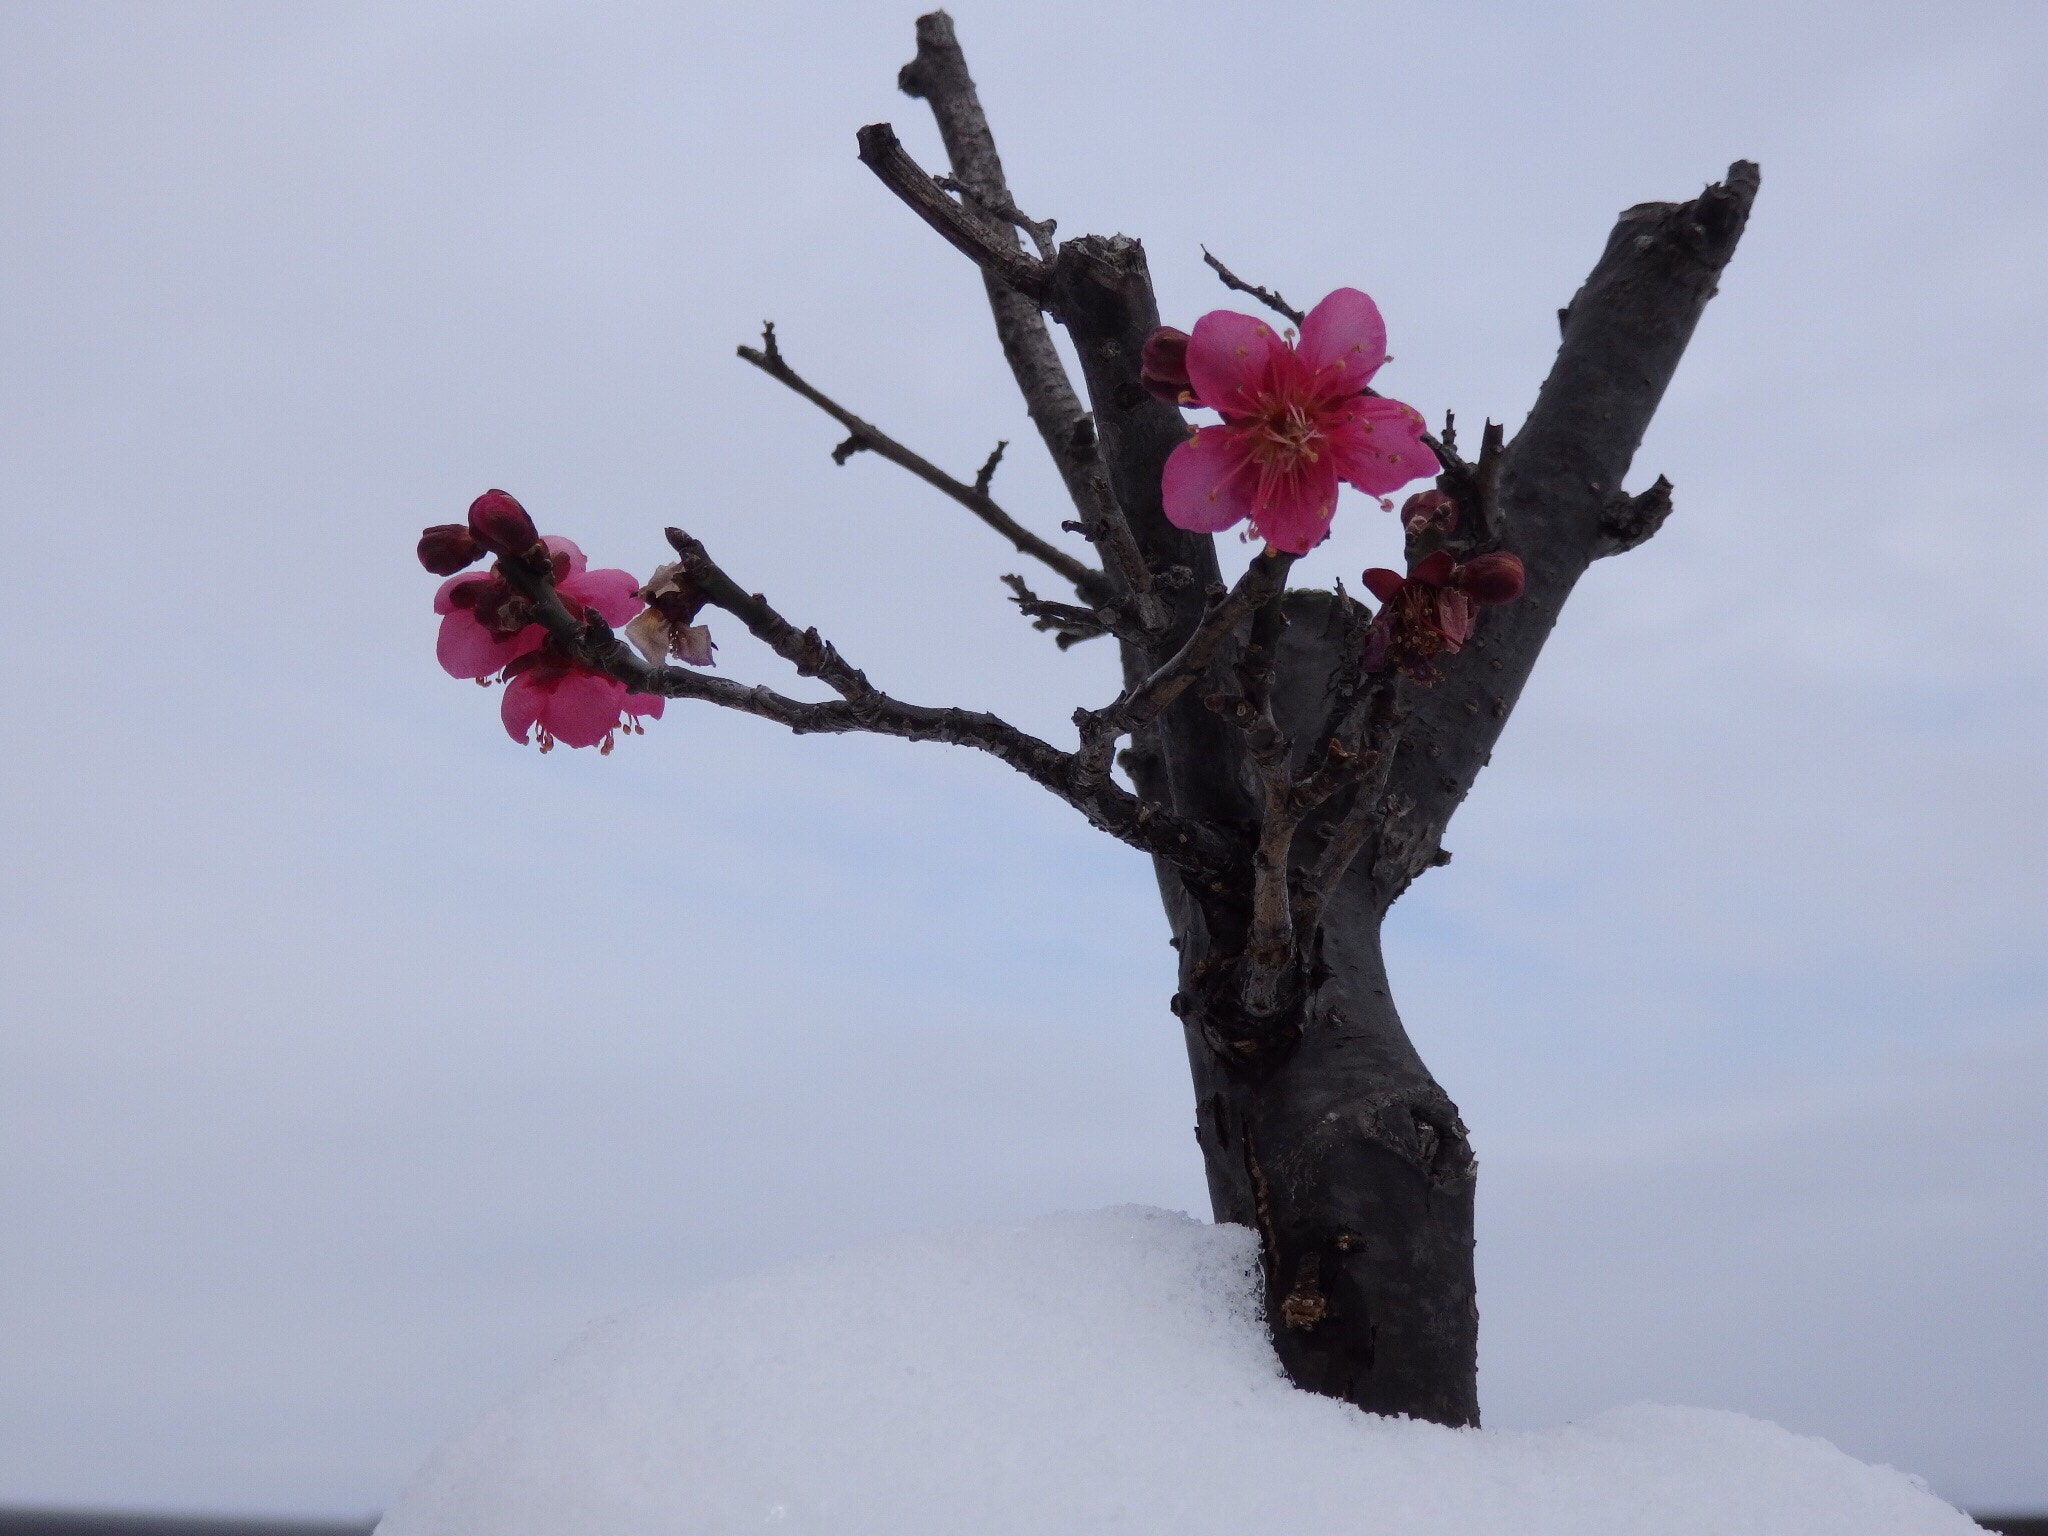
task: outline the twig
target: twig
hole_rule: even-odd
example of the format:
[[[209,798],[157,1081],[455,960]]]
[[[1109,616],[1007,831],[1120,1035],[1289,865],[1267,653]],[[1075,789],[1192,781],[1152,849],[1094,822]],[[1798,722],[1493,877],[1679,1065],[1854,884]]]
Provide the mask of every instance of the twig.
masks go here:
[[[1224,285],[1231,290],[1247,294],[1288,319],[1297,327],[1304,323],[1305,313],[1291,306],[1275,291],[1246,283],[1203,246],[1203,259],[1216,273]]]
[[[1237,673],[1242,693],[1236,700],[1207,700],[1240,727],[1260,789],[1261,813],[1252,866],[1252,913],[1240,975],[1241,998],[1247,1013],[1268,1017],[1286,1006],[1300,958],[1290,892],[1293,847],[1304,812],[1296,803],[1291,772],[1292,742],[1278,725],[1272,707],[1271,684],[1285,621],[1284,592],[1277,592],[1256,611]]]
[[[1165,627],[1165,605],[1149,600],[1153,582],[1102,463],[1091,415],[1083,407],[1050,336],[1038,296],[1026,296],[984,266],[985,283],[998,338],[1032,420],[1060,474],[1089,537],[1104,552],[1106,567],[1143,600],[1139,604],[1150,630]],[[988,210],[1016,210],[1000,157],[949,15],[935,10],[917,18],[917,54],[898,74],[899,89],[929,105],[946,151],[955,184],[965,190],[964,214],[985,224],[988,239],[1015,248],[1017,234]]]
[[[875,123],[858,129],[859,158],[892,192],[946,240],[984,270],[1019,293],[1042,302],[1047,290],[1048,265],[1022,252],[1011,239],[998,238],[988,220],[974,217],[938,187],[937,181],[908,154],[889,123]]]
[[[1389,677],[1376,680],[1364,697],[1365,739],[1359,752],[1354,799],[1339,820],[1323,850],[1301,883],[1296,918],[1304,931],[1312,932],[1327,898],[1334,891],[1381,820],[1381,800],[1386,791],[1404,719],[1398,708],[1398,685]]]
[[[1024,231],[1031,239],[1042,261],[1051,262],[1057,253],[1052,238],[1058,222],[1051,219],[1040,221],[1029,218],[1006,199],[990,202],[954,176],[940,176],[933,178],[941,188],[977,203],[992,215]]]
[[[989,493],[994,475],[1003,457],[1009,441],[1000,439],[977,474],[974,484],[976,493],[986,497]]]
[[[1600,516],[1600,527],[1603,538],[1595,547],[1595,558],[1621,553],[1639,546],[1659,530],[1673,509],[1671,481],[1661,474],[1648,489],[1632,497],[1617,492]]]
[[[1129,624],[1113,604],[1097,610],[1041,599],[1018,574],[1005,574],[1000,579],[1012,592],[1012,600],[1022,613],[1033,620],[1033,629],[1055,633],[1055,643],[1062,651],[1089,639],[1116,632]]]
[[[1008,540],[1020,552],[1039,560],[1071,583],[1085,599],[1106,600],[1113,591],[1104,574],[1031,532],[993,501],[986,490],[1002,451],[999,446],[972,487],[954,478],[827,397],[790,368],[781,353],[772,321],[764,325],[761,349],[739,346],[737,355],[820,408],[849,430],[851,436],[832,452],[836,462],[843,464],[855,451],[871,451],[905,469],[958,502]]]
[[[1143,680],[1129,687],[1104,711],[1077,710],[1075,717],[1081,736],[1077,773],[1084,784],[1106,777],[1118,737],[1146,726],[1172,704],[1202,673],[1240,623],[1282,588],[1296,556],[1268,548],[1255,557],[1235,586],[1226,593],[1218,584],[1206,613],[1177,652]]]
[[[670,541],[711,603],[736,616],[801,671],[817,675],[842,696],[837,700],[809,702],[689,668],[650,665],[593,613],[579,620],[563,605],[546,567],[505,559],[498,567],[533,610],[557,646],[578,663],[609,675],[637,693],[701,700],[779,723],[800,734],[860,732],[970,746],[1006,763],[1078,810],[1094,825],[1136,848],[1216,883],[1228,878],[1236,856],[1222,835],[1131,794],[1111,781],[1081,783],[1076,757],[986,712],[913,705],[881,693],[812,629],[798,631],[757,594],[748,594],[712,561],[699,542],[671,528]]]

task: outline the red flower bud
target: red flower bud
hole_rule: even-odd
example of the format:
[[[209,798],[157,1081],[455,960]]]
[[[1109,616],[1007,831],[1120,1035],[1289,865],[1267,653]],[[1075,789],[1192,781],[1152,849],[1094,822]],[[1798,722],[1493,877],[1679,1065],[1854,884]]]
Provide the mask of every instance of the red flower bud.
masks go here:
[[[464,569],[480,558],[483,552],[467,526],[459,524],[429,526],[422,532],[417,548],[418,559],[426,571],[439,576],[448,576]]]
[[[1147,391],[1167,404],[1180,405],[1193,389],[1187,365],[1188,334],[1173,328],[1163,326],[1156,329],[1142,346],[1140,379]]]
[[[1525,572],[1522,562],[1514,554],[1497,551],[1476,556],[1459,569],[1456,585],[1477,603],[1489,605],[1505,604],[1520,596],[1525,584]]]
[[[509,558],[524,554],[539,541],[538,530],[530,516],[517,500],[501,490],[493,489],[473,501],[468,514],[468,525],[477,542],[493,554]]]
[[[1433,587],[1442,587],[1451,581],[1457,568],[1455,559],[1448,550],[1439,549],[1425,557],[1410,570],[1407,580]]]

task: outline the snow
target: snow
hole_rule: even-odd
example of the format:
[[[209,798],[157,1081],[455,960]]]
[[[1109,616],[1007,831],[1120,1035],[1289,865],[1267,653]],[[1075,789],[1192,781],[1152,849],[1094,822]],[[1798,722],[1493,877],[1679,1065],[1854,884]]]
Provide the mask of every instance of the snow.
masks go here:
[[[1729,1412],[1637,1405],[1546,1432],[1463,1430],[1368,1415],[1286,1384],[1259,1321],[1251,1233],[1160,1211],[1126,1208],[897,1239],[722,1284],[596,1326],[526,1389],[438,1452],[377,1528],[381,1536],[665,1536],[769,1530],[883,1536],[1066,1536],[1101,1531],[1199,1536],[1267,1530],[1484,1536],[1967,1536],[1978,1528],[1903,1472],[1859,1463],[1827,1443]]]

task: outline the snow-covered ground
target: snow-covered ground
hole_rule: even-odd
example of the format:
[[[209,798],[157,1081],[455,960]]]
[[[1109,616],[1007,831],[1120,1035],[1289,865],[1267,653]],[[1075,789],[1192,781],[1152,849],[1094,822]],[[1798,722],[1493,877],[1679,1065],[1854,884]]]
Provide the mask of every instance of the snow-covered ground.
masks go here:
[[[1101,1531],[1199,1536],[1287,1530],[1456,1536],[1965,1536],[1978,1528],[1903,1472],[1859,1463],[1826,1443],[1728,1412],[1637,1405],[1546,1432],[1467,1430],[1372,1417],[1288,1386],[1258,1321],[1252,1234],[1160,1211],[1126,1208],[893,1240],[713,1287],[595,1327],[529,1387],[439,1452],[382,1521],[380,1536],[669,1536],[767,1529],[881,1536],[1066,1536]]]

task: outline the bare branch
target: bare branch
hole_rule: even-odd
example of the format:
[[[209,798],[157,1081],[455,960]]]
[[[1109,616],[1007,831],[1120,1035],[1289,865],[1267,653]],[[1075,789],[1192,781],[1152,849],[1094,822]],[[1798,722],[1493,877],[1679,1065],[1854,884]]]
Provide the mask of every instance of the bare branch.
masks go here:
[[[850,436],[833,451],[834,461],[843,465],[854,452],[871,451],[905,469],[958,502],[1009,541],[1020,552],[1039,560],[1073,584],[1082,597],[1106,601],[1113,591],[1105,575],[1028,530],[989,498],[986,490],[1002,451],[1001,446],[990,458],[972,487],[954,478],[826,396],[791,369],[781,354],[772,321],[764,325],[761,349],[739,346],[737,355],[820,408],[849,430]]]
[[[954,193],[979,205],[988,213],[1025,232],[1031,239],[1041,260],[1050,263],[1057,251],[1052,238],[1058,221],[1050,219],[1040,221],[1029,218],[1006,199],[993,203],[986,202],[971,188],[954,176],[939,176],[934,179],[942,190]]]
[[[1621,214],[1598,261],[1567,308],[1562,344],[1527,419],[1499,456],[1500,543],[1524,562],[1528,586],[1514,603],[1484,610],[1477,631],[1439,685],[1413,691],[1406,705],[1413,715],[1392,773],[1387,804],[1409,805],[1399,836],[1400,858],[1374,869],[1375,897],[1383,909],[1435,855],[1442,832],[1489,757],[1557,617],[1591,559],[1612,551],[1617,534],[1608,524],[1637,447],[1740,240],[1760,181],[1756,165],[1738,160],[1722,181],[1685,203],[1642,203]]]
[[[800,734],[861,732],[974,747],[1008,764],[1077,809],[1094,825],[1132,846],[1216,883],[1226,879],[1235,861],[1232,847],[1222,835],[1132,795],[1111,781],[1082,783],[1076,758],[986,712],[905,704],[878,690],[813,629],[796,630],[758,594],[748,594],[713,562],[698,541],[673,528],[667,533],[692,578],[713,605],[732,613],[802,673],[819,677],[842,697],[815,704],[684,667],[650,665],[593,611],[580,620],[562,603],[546,566],[505,559],[497,567],[527,601],[557,647],[578,663],[609,675],[640,694],[701,700],[779,723]]]
[[[979,494],[985,496],[989,493],[995,473],[1001,462],[1008,445],[1008,440],[999,440],[981,468],[977,473],[973,489]]]
[[[1087,640],[1116,632],[1129,622],[1114,605],[1093,609],[1043,600],[1017,574],[1007,574],[999,578],[1011,589],[1013,602],[1024,615],[1032,619],[1035,630],[1054,633],[1056,645],[1063,651]]]
[[[1268,548],[1255,557],[1235,586],[1226,593],[1218,584],[1207,611],[1180,649],[1146,678],[1128,688],[1104,711],[1077,710],[1075,719],[1082,736],[1077,772],[1083,783],[1106,778],[1117,738],[1151,723],[1199,677],[1241,622],[1283,589],[1288,571],[1297,557]]]
[[[1631,497],[1617,494],[1601,516],[1600,527],[1603,537],[1594,545],[1594,559],[1624,552],[1644,543],[1659,530],[1672,511],[1672,485],[1666,477],[1660,475],[1648,490]]]
[[[984,270],[1024,296],[1042,302],[1047,286],[1047,264],[1023,253],[1011,238],[1001,237],[986,218],[976,218],[939,188],[937,181],[908,154],[889,123],[875,123],[858,129],[859,158],[892,192],[946,240]]]
[[[1325,847],[1301,883],[1296,917],[1303,932],[1313,932],[1324,905],[1381,822],[1382,804],[1405,718],[1397,708],[1398,684],[1389,674],[1377,680],[1362,699],[1365,728],[1363,743],[1355,756],[1355,798],[1338,821]]]
[[[1070,494],[1087,536],[1103,551],[1105,566],[1135,594],[1150,597],[1150,575],[1101,459],[1093,420],[1083,408],[1053,343],[1041,308],[1042,295],[1026,296],[985,267],[984,280],[998,337],[1030,415]],[[1016,212],[997,148],[949,15],[935,10],[917,18],[917,56],[899,72],[899,89],[930,106],[952,169],[952,182],[964,191],[963,213],[984,221],[988,240],[1015,248],[1017,236],[1004,220]],[[1140,602],[1149,628],[1162,628],[1167,618],[1163,604]]]
[[[1297,328],[1304,323],[1305,313],[1291,306],[1275,291],[1247,283],[1240,278],[1203,246],[1203,259],[1216,273],[1226,288],[1247,294],[1286,318]]]
[[[1261,815],[1252,868],[1252,910],[1241,973],[1241,997],[1248,1014],[1270,1017],[1290,1002],[1291,983],[1298,979],[1299,953],[1290,890],[1293,847],[1305,811],[1296,802],[1291,768],[1292,742],[1275,720],[1271,684],[1286,618],[1283,591],[1268,599],[1254,614],[1244,656],[1237,669],[1242,694],[1234,700],[1205,700],[1240,727],[1261,792]]]

